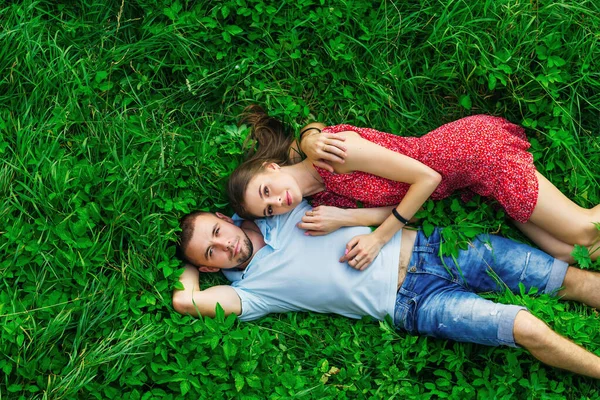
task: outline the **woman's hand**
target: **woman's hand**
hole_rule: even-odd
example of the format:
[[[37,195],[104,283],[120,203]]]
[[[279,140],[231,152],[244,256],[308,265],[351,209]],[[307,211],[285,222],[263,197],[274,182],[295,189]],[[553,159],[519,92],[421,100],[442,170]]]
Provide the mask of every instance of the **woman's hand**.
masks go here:
[[[385,243],[385,241],[378,236],[375,232],[369,234],[356,236],[346,245],[346,254],[340,258],[339,262],[348,262],[349,266],[353,268],[361,271],[367,268],[376,257]]]
[[[313,164],[330,172],[335,172],[330,163],[338,163],[343,164],[346,156],[346,148],[343,143],[346,139],[342,135],[330,133],[320,133],[316,130],[312,130],[310,135],[305,134],[300,144],[301,149],[307,156],[311,160]]]
[[[300,228],[306,230],[305,234],[312,236],[321,236],[333,232],[345,225],[341,222],[345,219],[345,215],[348,210],[330,206],[318,206],[309,211],[307,211],[303,217],[301,222],[296,225]]]

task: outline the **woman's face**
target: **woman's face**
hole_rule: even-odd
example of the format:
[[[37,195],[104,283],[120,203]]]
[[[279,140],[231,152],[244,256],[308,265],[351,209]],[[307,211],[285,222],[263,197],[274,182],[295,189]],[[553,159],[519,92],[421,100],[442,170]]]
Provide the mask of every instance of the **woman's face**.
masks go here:
[[[244,201],[244,206],[249,212],[257,217],[267,217],[287,213],[296,207],[302,200],[302,193],[295,179],[276,164],[272,163],[264,167],[263,171],[252,178],[246,189]]]

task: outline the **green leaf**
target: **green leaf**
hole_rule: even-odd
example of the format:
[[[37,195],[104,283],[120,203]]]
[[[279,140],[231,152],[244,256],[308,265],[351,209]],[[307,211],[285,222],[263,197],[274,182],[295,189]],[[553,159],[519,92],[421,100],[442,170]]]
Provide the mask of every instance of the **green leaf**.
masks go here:
[[[191,387],[191,386],[188,380],[184,380],[180,382],[180,390],[182,394],[183,395],[185,396],[189,391]]]
[[[225,31],[232,35],[233,36],[237,35],[243,32],[243,29],[236,25],[229,25],[225,27]]]
[[[12,384],[7,388],[9,392],[17,392],[22,390],[22,385],[16,384]]]
[[[578,245],[576,244],[571,254],[578,265],[579,263],[579,267],[583,269],[588,269],[593,266],[591,261],[589,251],[587,247]]]
[[[237,392],[240,392],[243,388],[245,384],[245,382],[244,378],[241,374],[237,373],[234,373],[235,385]]]
[[[251,388],[257,389],[261,388],[261,380],[258,376],[254,375],[250,375],[252,376],[246,376],[246,381]]]
[[[470,110],[472,107],[472,103],[469,95],[468,94],[466,95],[462,95],[459,100],[460,105],[464,107],[465,109]]]
[[[173,289],[176,290],[185,290],[185,288],[182,282],[181,281],[177,281],[173,286]]]
[[[237,353],[238,348],[237,347],[233,341],[225,339],[223,346],[224,355],[228,360],[234,357]]]
[[[496,86],[497,80],[494,74],[489,74],[488,77],[488,86],[489,90],[494,90]]]
[[[95,75],[95,81],[96,83],[100,83],[106,79],[108,75],[109,74],[105,71],[97,71]]]
[[[224,19],[225,19],[229,16],[230,12],[230,8],[225,5],[221,8],[221,13]]]
[[[424,233],[427,237],[431,235],[433,232],[435,228],[435,226],[431,223],[428,221],[423,221],[422,228]]]

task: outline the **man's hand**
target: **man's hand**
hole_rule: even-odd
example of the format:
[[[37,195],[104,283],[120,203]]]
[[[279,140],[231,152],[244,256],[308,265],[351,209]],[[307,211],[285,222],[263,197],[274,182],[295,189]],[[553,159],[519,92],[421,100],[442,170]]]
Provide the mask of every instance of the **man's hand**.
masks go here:
[[[334,172],[334,169],[330,163],[336,163],[343,164],[346,156],[346,148],[343,144],[346,138],[341,135],[330,133],[321,133],[313,129],[305,134],[300,144],[302,150],[312,162],[313,164],[330,172]]]
[[[376,257],[385,243],[383,239],[379,238],[377,234],[374,232],[369,234],[356,236],[346,245],[346,254],[340,258],[339,262],[348,262],[349,266],[353,268],[361,271],[367,268]]]
[[[329,206],[318,206],[309,211],[307,211],[303,217],[301,222],[296,225],[301,229],[306,230],[305,234],[311,236],[321,236],[332,232],[344,226],[342,222],[344,220],[347,210]]]

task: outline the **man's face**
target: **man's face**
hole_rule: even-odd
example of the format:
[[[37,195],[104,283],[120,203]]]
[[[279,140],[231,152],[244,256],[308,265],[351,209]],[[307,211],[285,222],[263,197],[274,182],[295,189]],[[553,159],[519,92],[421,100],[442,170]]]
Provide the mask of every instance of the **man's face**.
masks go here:
[[[233,224],[231,218],[219,213],[215,214],[206,214],[196,217],[194,224],[194,229],[192,237],[186,249],[185,253],[189,260],[199,267],[199,270],[203,272],[215,272],[221,269],[229,269],[239,267],[248,262],[253,254],[253,246],[251,241],[245,232],[239,227]]]

